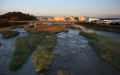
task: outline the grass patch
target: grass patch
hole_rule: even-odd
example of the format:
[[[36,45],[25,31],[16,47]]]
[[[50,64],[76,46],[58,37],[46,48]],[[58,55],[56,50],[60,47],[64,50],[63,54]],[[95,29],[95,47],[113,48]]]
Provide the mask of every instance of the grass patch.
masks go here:
[[[89,38],[89,42],[97,51],[100,56],[105,60],[111,63],[117,68],[120,70],[120,59],[119,61],[120,57],[120,42],[116,41],[118,40],[113,40],[113,39],[102,36],[95,33],[88,33],[83,32],[79,33],[86,37]]]
[[[21,37],[17,39],[15,43],[14,51],[13,56],[10,62],[9,66],[10,70],[12,70],[13,71],[18,69],[21,68],[22,65],[26,62],[29,57],[30,54],[32,50],[32,47],[28,44],[29,40],[28,41],[27,37]]]
[[[55,56],[48,51],[47,48],[46,48],[43,46],[39,46],[35,52],[33,54],[33,63],[36,70],[36,72],[40,72],[45,70],[49,70],[53,60]]]
[[[44,32],[30,32],[27,36],[21,37],[18,38],[15,43],[14,51],[13,56],[9,65],[10,70],[14,71],[20,69],[23,64],[27,61],[31,53],[35,50],[36,50],[34,54],[33,55],[33,61],[36,57],[37,60],[41,60],[42,61],[44,59],[45,60],[44,63],[48,63],[46,61],[50,62],[48,61],[52,59],[47,58],[49,59],[45,59],[47,57],[45,56],[44,58],[44,55],[42,56],[43,58],[38,58],[41,57],[41,51],[44,51],[42,52],[49,56],[52,56],[47,53],[51,52],[51,50],[56,44],[56,35],[54,33]],[[34,62],[35,65],[37,63],[38,65],[42,63],[40,61],[39,63],[35,61]],[[38,71],[39,66],[37,67],[35,66],[36,71]],[[43,48],[38,48],[38,46],[45,47]],[[45,66],[46,65],[47,67],[47,64],[41,66]],[[45,68],[46,70],[46,67]]]
[[[38,46],[37,50],[33,53],[33,63],[37,73],[38,72],[49,70],[51,66],[52,62],[56,55],[58,55],[58,53],[56,52],[52,52],[52,48],[56,45],[56,38],[53,34],[52,36],[49,36],[49,38],[47,38],[40,42],[42,43]]]
[[[19,32],[15,31],[1,31],[1,32],[3,39],[7,39],[15,37],[19,35]]]

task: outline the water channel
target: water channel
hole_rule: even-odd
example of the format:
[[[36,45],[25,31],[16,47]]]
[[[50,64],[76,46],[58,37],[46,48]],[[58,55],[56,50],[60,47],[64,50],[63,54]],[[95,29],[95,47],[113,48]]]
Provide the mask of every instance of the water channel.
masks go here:
[[[88,39],[84,37],[81,35],[79,35],[79,31],[75,30],[69,29],[69,32],[62,32],[57,34],[57,43],[53,50],[61,53],[61,55],[57,56],[54,61],[49,72],[46,74],[51,75],[56,75],[59,70],[64,69],[68,70],[70,72],[74,75],[120,75],[120,72],[119,72],[110,64],[100,59],[100,58],[93,48],[88,44]],[[35,72],[32,62],[32,56],[30,56],[30,57],[26,63],[24,64],[20,70],[13,72],[10,71],[8,67],[8,65],[13,53],[13,49],[15,41],[18,37],[22,36],[26,36],[28,33],[22,28],[18,28],[14,30],[20,32],[20,35],[14,38],[8,39],[2,39],[2,35],[0,33],[0,41],[2,44],[2,46],[0,48],[0,75],[40,75],[40,74]],[[120,34],[111,32],[97,31],[95,32],[99,34],[102,35],[107,36],[117,40],[120,40]],[[94,32],[96,31],[94,30],[77,25],[74,25],[74,26],[83,28],[86,30],[84,31]]]

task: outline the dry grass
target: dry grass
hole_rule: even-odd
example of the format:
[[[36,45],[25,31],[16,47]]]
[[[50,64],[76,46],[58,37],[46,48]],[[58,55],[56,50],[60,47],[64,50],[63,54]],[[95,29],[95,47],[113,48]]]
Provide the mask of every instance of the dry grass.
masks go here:
[[[68,30],[62,26],[57,25],[59,26],[55,25],[48,25],[44,24],[40,24],[35,27],[29,28],[31,27],[24,28],[28,31],[37,32],[43,31],[46,32],[55,32],[53,33],[62,32],[67,32]]]
[[[77,27],[70,25],[66,25],[67,28],[75,29],[76,30],[80,30],[78,31],[83,30],[79,27]]]
[[[0,28],[0,31],[12,30],[14,29],[12,28],[9,26],[10,27],[6,27]]]
[[[57,73],[57,75],[72,75],[74,74],[65,69],[61,69],[63,70],[59,70]]]

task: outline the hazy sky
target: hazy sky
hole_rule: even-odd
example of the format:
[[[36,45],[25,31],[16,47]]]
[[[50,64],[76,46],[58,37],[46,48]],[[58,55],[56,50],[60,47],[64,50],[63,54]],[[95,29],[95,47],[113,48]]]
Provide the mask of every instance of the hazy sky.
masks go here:
[[[120,0],[0,0],[0,14],[1,14],[11,11],[19,11],[32,14],[38,16],[94,16],[111,17],[120,17]]]

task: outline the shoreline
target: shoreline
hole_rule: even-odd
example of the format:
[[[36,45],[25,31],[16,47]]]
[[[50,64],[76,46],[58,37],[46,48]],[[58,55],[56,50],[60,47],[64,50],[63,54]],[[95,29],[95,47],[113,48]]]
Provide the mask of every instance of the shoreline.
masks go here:
[[[120,27],[118,27],[111,25],[112,26],[108,25],[110,26],[106,25],[95,24],[83,23],[74,23],[76,24],[84,26],[92,29],[105,31],[112,32],[120,33]]]

